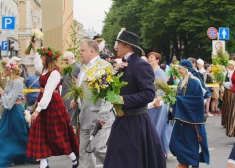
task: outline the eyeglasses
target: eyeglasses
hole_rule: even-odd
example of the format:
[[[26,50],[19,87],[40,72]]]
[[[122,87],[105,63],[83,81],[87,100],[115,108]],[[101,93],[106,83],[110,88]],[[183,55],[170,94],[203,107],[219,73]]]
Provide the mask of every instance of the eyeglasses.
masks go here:
[[[68,59],[64,59],[64,61],[68,61]]]

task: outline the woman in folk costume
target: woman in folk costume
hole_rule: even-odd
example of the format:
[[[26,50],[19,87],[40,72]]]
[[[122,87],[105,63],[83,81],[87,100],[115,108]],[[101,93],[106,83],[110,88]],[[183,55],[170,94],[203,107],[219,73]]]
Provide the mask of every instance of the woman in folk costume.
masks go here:
[[[226,130],[226,135],[230,137],[234,137],[235,135],[235,100],[234,102],[235,98],[235,72],[234,70],[231,76],[231,80],[230,82],[225,84],[225,85],[228,89],[232,89],[229,91],[231,91],[229,96],[230,96],[229,98],[227,110],[227,115],[226,119],[227,117]]]
[[[23,93],[22,95],[23,87],[23,83],[19,76],[21,72],[21,67],[17,65],[15,61],[9,60],[4,60],[2,63],[4,68],[4,72],[5,76],[9,77],[9,80],[6,85],[4,92],[1,88],[0,95],[1,93],[0,103],[4,108],[3,114],[0,120],[0,167],[3,168],[7,167],[12,166],[12,163],[25,163],[26,159],[25,157],[28,140],[29,125],[26,123],[23,112],[24,112],[23,101]]]
[[[61,75],[59,69],[58,63],[58,59],[61,54],[50,47],[46,48],[44,47],[37,50],[37,53],[35,53],[35,61],[38,72],[42,69],[42,74],[39,79],[40,87],[40,92],[37,101],[35,110],[31,118],[31,125],[28,145],[26,155],[27,157],[31,157],[36,159],[40,159],[40,168],[49,168],[47,163],[46,158],[52,156],[69,155],[70,160],[71,158],[73,164],[72,168],[78,168],[78,161],[76,156],[79,148],[76,136],[75,135],[72,126],[69,125],[70,121],[67,111],[61,96],[60,95],[59,90]],[[39,54],[41,55],[41,61]]]
[[[178,168],[189,168],[189,164],[193,167],[198,167],[200,162],[204,162],[209,164],[209,153],[207,141],[206,131],[204,123],[204,104],[203,91],[202,86],[199,80],[188,71],[192,68],[192,63],[188,60],[182,60],[179,64],[179,71],[183,79],[178,85],[177,94],[177,101],[173,109],[173,118],[175,121],[171,138],[170,145],[170,149],[172,154],[176,156],[179,163]],[[201,152],[199,153],[200,149],[201,147]]]
[[[228,113],[230,105],[231,94],[231,90],[232,86],[231,79],[233,73],[235,69],[235,61],[233,60],[229,60],[229,63],[227,69],[227,73],[225,79],[224,88],[223,101],[221,111],[221,125],[227,128],[230,128],[228,127],[227,126],[227,122],[229,118],[228,117]],[[227,131],[226,130],[226,135],[228,135],[228,129],[226,129]]]
[[[147,107],[148,103],[152,102],[155,96],[155,91],[154,82],[155,76],[152,67],[145,61],[139,57],[138,52],[140,49],[139,45],[140,37],[133,33],[128,31],[123,31],[117,39],[118,43],[117,48],[118,55],[125,61],[117,65],[114,69],[119,73],[123,72],[123,76],[119,80],[129,83],[121,89],[120,94],[123,99],[123,105],[122,109],[125,115],[118,115],[115,120],[112,126],[110,136],[108,142],[108,147],[104,164],[104,168],[166,168],[166,163],[161,143],[154,125],[147,112]]]
[[[173,126],[167,122],[168,120],[168,114],[169,106],[166,104],[160,103],[163,102],[160,97],[163,95],[162,91],[156,88],[157,90],[156,94],[156,98],[153,103],[153,107],[149,107],[148,112],[148,113],[150,117],[153,121],[156,128],[158,134],[161,140],[162,145],[166,156],[167,158],[167,154],[170,153],[169,144]],[[162,58],[160,54],[155,52],[152,52],[148,54],[147,59],[148,57],[148,62],[152,67],[154,71],[156,81],[157,80],[162,80],[166,82],[167,82],[167,77],[164,71],[160,68],[159,64],[161,63]]]

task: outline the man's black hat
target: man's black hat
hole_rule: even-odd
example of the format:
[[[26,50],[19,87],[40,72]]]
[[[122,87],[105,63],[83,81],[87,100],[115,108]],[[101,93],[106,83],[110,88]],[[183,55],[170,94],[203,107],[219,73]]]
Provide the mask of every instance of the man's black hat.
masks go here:
[[[140,39],[141,38],[137,35],[129,31],[122,31],[122,32],[119,37],[117,37],[116,41],[119,41],[130,45],[140,50],[141,50],[142,55],[145,55],[143,50],[139,47]]]
[[[100,41],[104,40],[98,35],[95,35],[93,38],[93,40]]]

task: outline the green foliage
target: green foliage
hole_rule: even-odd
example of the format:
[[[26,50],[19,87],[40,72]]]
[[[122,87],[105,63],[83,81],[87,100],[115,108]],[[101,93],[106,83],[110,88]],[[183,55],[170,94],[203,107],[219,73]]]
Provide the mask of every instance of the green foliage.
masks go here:
[[[178,60],[184,58],[192,57],[201,58],[204,60],[210,60],[211,52],[212,48],[211,41],[207,36],[207,29],[210,27],[214,27],[218,29],[220,27],[230,27],[230,40],[226,42],[226,50],[235,53],[235,12],[235,1],[227,0],[202,0],[198,1],[192,0],[135,0],[113,0],[113,4],[104,22],[103,35],[104,39],[113,46],[115,38],[122,27],[126,27],[127,30],[134,32],[142,37],[142,46],[147,49],[159,52],[169,63],[171,56],[176,55]]]
[[[81,39],[78,38],[79,34],[78,24],[77,21],[74,20],[72,25],[71,28],[72,29],[70,35],[70,41],[66,41],[69,47],[67,50],[68,51],[74,52],[73,53],[75,56],[75,58],[79,63],[80,59],[80,47]]]
[[[67,86],[69,86],[68,91],[69,91],[64,97],[64,99],[68,99],[73,98],[74,101],[77,101],[79,97],[80,98],[84,98],[85,94],[84,89],[81,87],[77,87],[75,83],[74,85],[73,81],[72,83]]]
[[[74,68],[73,65],[70,64],[70,65],[63,66],[62,71],[63,76],[71,76],[71,74]]]
[[[169,104],[171,106],[175,104],[176,102],[176,93],[173,89],[169,87],[165,81],[161,80],[155,80],[155,84],[156,88],[162,90],[165,94],[166,95],[162,96],[162,98],[165,104]]]

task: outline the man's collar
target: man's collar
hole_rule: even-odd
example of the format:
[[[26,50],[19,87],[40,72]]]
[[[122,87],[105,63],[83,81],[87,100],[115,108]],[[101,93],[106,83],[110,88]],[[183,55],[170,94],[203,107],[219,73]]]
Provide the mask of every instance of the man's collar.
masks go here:
[[[128,59],[129,56],[133,54],[134,54],[134,52],[130,52],[128,53],[123,57],[126,59]]]
[[[88,67],[94,64],[95,62],[99,57],[99,55],[98,55],[92,59],[87,65]]]

